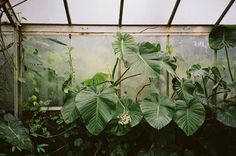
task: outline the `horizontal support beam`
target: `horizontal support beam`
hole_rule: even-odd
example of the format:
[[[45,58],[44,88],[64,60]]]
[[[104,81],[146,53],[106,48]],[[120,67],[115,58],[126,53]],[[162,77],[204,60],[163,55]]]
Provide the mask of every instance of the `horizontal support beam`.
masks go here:
[[[162,35],[171,34],[169,35],[180,34],[182,35],[187,34],[208,34],[211,30],[213,26],[155,26],[151,27],[147,26],[128,26],[124,27],[114,26],[76,26],[56,25],[22,25],[22,32],[26,34],[45,34],[60,35],[67,34],[71,33],[75,35],[91,35],[95,34],[96,35],[101,34],[101,35],[105,34],[109,34],[112,35],[117,32],[125,32],[133,34],[137,34],[143,35],[141,34],[158,35]]]

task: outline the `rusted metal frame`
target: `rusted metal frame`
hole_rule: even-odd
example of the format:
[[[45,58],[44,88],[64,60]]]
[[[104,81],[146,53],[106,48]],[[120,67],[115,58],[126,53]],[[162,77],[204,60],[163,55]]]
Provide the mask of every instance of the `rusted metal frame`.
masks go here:
[[[8,0],[4,0],[3,4],[0,6],[4,9],[3,10],[5,13],[10,22],[13,27],[17,27],[20,26],[20,23],[13,9],[12,8],[12,7],[9,1]]]
[[[176,2],[170,17],[168,21],[168,24],[166,25],[170,26],[171,25],[177,10],[181,0],[176,0]]]
[[[120,6],[119,19],[118,25],[121,26],[122,26],[123,12],[124,4],[124,0],[121,0],[120,2]]]
[[[67,0],[63,0],[64,4],[64,6],[67,18],[68,24],[71,25],[72,24],[70,14]]]
[[[235,0],[231,0],[224,10],[221,15],[216,22],[215,25],[219,25],[222,20],[229,10],[233,4],[234,4]]]

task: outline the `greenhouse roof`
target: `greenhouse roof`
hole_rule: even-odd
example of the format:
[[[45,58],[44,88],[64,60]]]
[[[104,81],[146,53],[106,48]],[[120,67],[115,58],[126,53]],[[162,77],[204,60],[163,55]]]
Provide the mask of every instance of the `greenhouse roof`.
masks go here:
[[[77,25],[115,25],[119,26],[128,25],[204,25],[227,24],[236,24],[236,7],[235,0],[161,0],[8,0],[1,0],[4,12],[9,16],[3,15],[2,21],[5,22],[10,23],[14,22],[14,19],[8,19],[15,15],[15,21],[20,21],[20,23],[31,24],[54,24]]]

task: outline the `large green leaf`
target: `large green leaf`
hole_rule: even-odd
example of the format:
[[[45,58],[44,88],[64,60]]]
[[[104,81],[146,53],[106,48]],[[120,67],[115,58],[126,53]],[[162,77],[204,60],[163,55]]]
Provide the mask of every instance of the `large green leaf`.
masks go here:
[[[149,77],[154,78],[159,76],[160,74],[161,66],[159,61],[158,61],[154,59],[158,59],[158,56],[160,52],[158,46],[154,44],[147,42],[148,43],[143,43],[139,45],[139,49],[135,51],[133,51],[126,55],[127,60],[129,64],[130,64],[132,69],[138,73],[141,73]]]
[[[0,138],[2,138],[7,142],[13,146],[13,147],[18,149],[19,150],[27,150],[31,151],[32,149],[32,144],[28,133],[28,129],[25,128],[20,120],[19,120],[12,115],[10,114],[5,114],[4,117],[4,121],[0,121]]]
[[[76,120],[79,116],[79,112],[76,106],[75,102],[75,98],[77,94],[77,92],[75,91],[70,91],[66,94],[66,98],[63,106],[62,107],[61,112],[63,120],[68,124]]]
[[[89,87],[81,91],[77,94],[75,102],[78,109],[80,113],[82,118],[84,121],[89,132],[94,135],[98,135],[106,126],[108,122],[112,119],[114,113],[113,112],[116,106],[116,105],[118,98],[113,87],[109,87],[106,85],[101,85],[96,87],[96,89],[89,88]]]
[[[236,44],[236,25],[231,26],[227,26],[222,25],[214,27],[209,35],[209,44],[211,48],[215,50],[219,50],[225,47],[234,47]]]
[[[189,77],[193,76],[194,77],[204,77],[209,74],[209,68],[202,68],[201,65],[197,64],[194,64],[186,71]]]
[[[82,82],[83,85],[88,86],[94,86],[99,85],[99,84],[104,82],[108,80],[109,78],[109,74],[100,72],[98,73],[96,73],[93,77]]]
[[[129,65],[127,61],[126,55],[130,52],[134,51],[136,48],[136,44],[134,39],[130,34],[124,33],[126,34],[118,33],[115,36],[115,40],[112,45],[114,52],[119,59],[121,59],[126,67],[129,67]]]
[[[176,103],[176,111],[175,115],[174,120],[180,128],[184,131],[187,136],[189,136],[195,133],[198,129],[204,122],[205,118],[205,110],[202,104],[195,100],[191,100],[187,102],[182,100],[177,100]]]
[[[174,114],[174,106],[175,106],[173,102],[169,97],[165,96],[159,96],[158,94],[154,93],[142,101],[140,106],[142,111],[144,115],[145,120],[153,127],[157,129],[160,129],[164,127],[168,124],[170,123]]]
[[[217,111],[217,120],[224,124],[224,125],[232,127],[236,127],[236,107],[234,106],[230,106],[224,103],[223,102],[220,106],[220,107]]]
[[[175,77],[177,76],[175,72],[175,71],[177,67],[176,60],[167,53],[163,52],[159,52],[158,54],[157,52],[156,58],[153,60],[157,61],[158,64],[160,64],[161,69],[164,69],[168,71],[171,75]]]
[[[183,101],[184,99],[189,100],[193,98],[193,93],[195,89],[195,85],[193,84],[191,80],[186,79],[182,79],[180,82],[178,79],[174,78],[172,81],[173,85],[173,90],[176,91],[176,92],[180,99],[181,98]]]

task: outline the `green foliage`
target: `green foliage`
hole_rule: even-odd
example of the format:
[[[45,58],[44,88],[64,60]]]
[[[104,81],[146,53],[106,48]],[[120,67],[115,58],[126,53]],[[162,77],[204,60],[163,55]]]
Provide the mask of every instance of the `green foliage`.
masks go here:
[[[71,90],[67,93],[66,98],[64,104],[62,107],[61,111],[62,117],[67,124],[74,122],[79,116],[79,112],[77,108],[75,103],[75,99],[77,94],[77,91],[75,90]]]
[[[217,111],[217,120],[221,122],[222,123],[227,126],[234,127],[236,128],[236,107],[233,103],[233,105],[229,105],[229,103],[224,103],[226,102],[222,103],[221,103],[220,107]]]
[[[35,153],[44,154],[55,147],[51,145],[56,142],[62,146],[53,151],[60,153],[60,149],[66,151],[68,155],[145,155],[182,156],[207,155],[205,151],[200,148],[191,147],[199,144],[199,138],[204,139],[206,129],[211,126],[219,128],[226,128],[222,125],[217,127],[215,120],[217,120],[229,127],[236,127],[235,88],[235,81],[228,83],[223,80],[222,74],[217,67],[203,67],[198,64],[192,65],[186,72],[188,78],[181,79],[175,71],[177,70],[176,58],[171,56],[174,47],[169,44],[166,48],[166,52],[161,51],[160,44],[147,42],[140,43],[136,43],[133,37],[128,34],[117,33],[115,40],[112,45],[116,56],[118,57],[114,70],[121,60],[127,69],[122,75],[117,74],[118,78],[114,80],[115,71],[111,74],[100,72],[92,77],[84,81],[79,86],[75,84],[72,62],[72,58],[69,62],[70,68],[69,77],[64,75],[61,78],[50,64],[42,60],[40,54],[37,49],[28,49],[29,57],[36,58],[35,62],[31,60],[25,63],[25,74],[18,81],[25,85],[33,86],[27,99],[27,104],[35,106],[32,119],[28,123],[31,137],[35,144],[34,147]],[[41,107],[50,105],[51,100],[42,100],[39,93],[43,91],[38,87],[44,85],[39,82],[45,75],[49,76],[46,80],[60,85],[59,89],[64,91],[61,97],[65,95],[64,104],[59,115],[49,115],[45,114]],[[136,101],[130,98],[129,93],[118,97],[119,84],[124,80],[136,76],[134,75],[126,75],[128,70],[132,70],[139,75],[144,75],[148,79],[150,84],[144,86],[137,92]],[[157,88],[155,93],[147,92],[148,96],[143,98],[137,98],[146,86],[156,87],[155,80],[160,78],[162,71],[167,71],[172,78],[173,96],[163,96]],[[233,46],[234,39],[229,39],[233,36],[225,33],[228,41],[224,40],[217,40],[213,45],[222,42],[215,50],[223,46]],[[67,47],[68,45],[58,40],[52,39],[47,40]],[[0,124],[2,129],[6,130],[6,125],[10,123],[1,120]],[[0,137],[6,136],[7,131],[0,131]],[[194,134],[203,124],[205,123],[203,127],[196,136]],[[222,93],[222,96],[216,100],[215,96]],[[186,139],[188,143],[192,145],[184,145]],[[24,149],[13,145],[13,149],[17,148]],[[186,135],[178,133],[182,130]],[[73,47],[68,47],[70,53]],[[60,78],[63,83],[58,83]],[[14,137],[14,142],[19,138]],[[190,139],[186,137],[193,135]]]
[[[105,73],[96,73],[93,77],[82,82],[83,85],[86,86],[95,86],[100,84],[104,82],[109,80],[109,74]]]
[[[236,27],[235,25],[231,26],[222,25],[214,27],[209,35],[209,45],[212,49],[217,50],[219,50],[225,47],[234,47],[236,44]]]
[[[18,151],[26,150],[31,151],[32,149],[32,145],[31,141],[29,137],[28,129],[23,126],[22,122],[10,114],[5,114],[2,121],[0,119],[0,138],[4,139],[7,142],[12,145],[13,152],[16,149],[20,150]]]
[[[204,122],[205,118],[205,110],[202,104],[195,100],[185,101],[181,100],[177,100],[176,103],[176,111],[175,115],[174,120],[179,127],[184,131],[187,136],[189,136],[195,133],[198,129]]]
[[[182,79],[180,82],[178,79],[174,78],[172,81],[173,85],[173,89],[176,93],[180,99],[185,100],[189,100],[193,98],[193,94],[195,87],[195,86],[192,82],[191,80],[187,79]]]
[[[133,127],[139,124],[142,119],[142,113],[139,104],[135,102],[127,97],[120,99],[116,107],[116,111],[114,115],[114,119],[109,123],[108,128],[109,128],[111,133],[117,136],[122,136],[128,133],[131,129]]]
[[[128,59],[127,56],[128,54],[134,52],[132,51],[136,51],[136,44],[134,39],[131,35],[127,34],[117,33],[115,37],[114,36],[115,40],[112,45],[112,46],[117,57],[123,61],[126,67],[129,67],[130,65],[127,60]]]
[[[151,94],[150,96],[146,98],[142,101],[140,106],[142,111],[144,115],[145,120],[153,127],[157,129],[160,129],[164,127],[168,124],[169,124],[173,117],[174,113],[174,109],[175,105],[173,101],[168,97],[164,96],[160,96],[157,94]]]
[[[112,119],[118,98],[116,94],[115,95],[115,91],[112,87],[108,87],[105,85],[100,85],[93,89],[89,87],[79,92],[76,98],[75,102],[78,109],[86,125],[86,127],[90,133],[94,135],[98,135],[106,126],[107,123]]]
[[[136,126],[140,122],[142,118],[142,114],[139,104],[135,102],[131,99],[128,98],[128,97],[124,97],[126,98],[121,99],[117,105],[116,110],[116,117],[120,115],[126,111],[127,111],[129,116],[130,116],[131,120],[129,124],[130,124],[131,128],[132,127]]]

